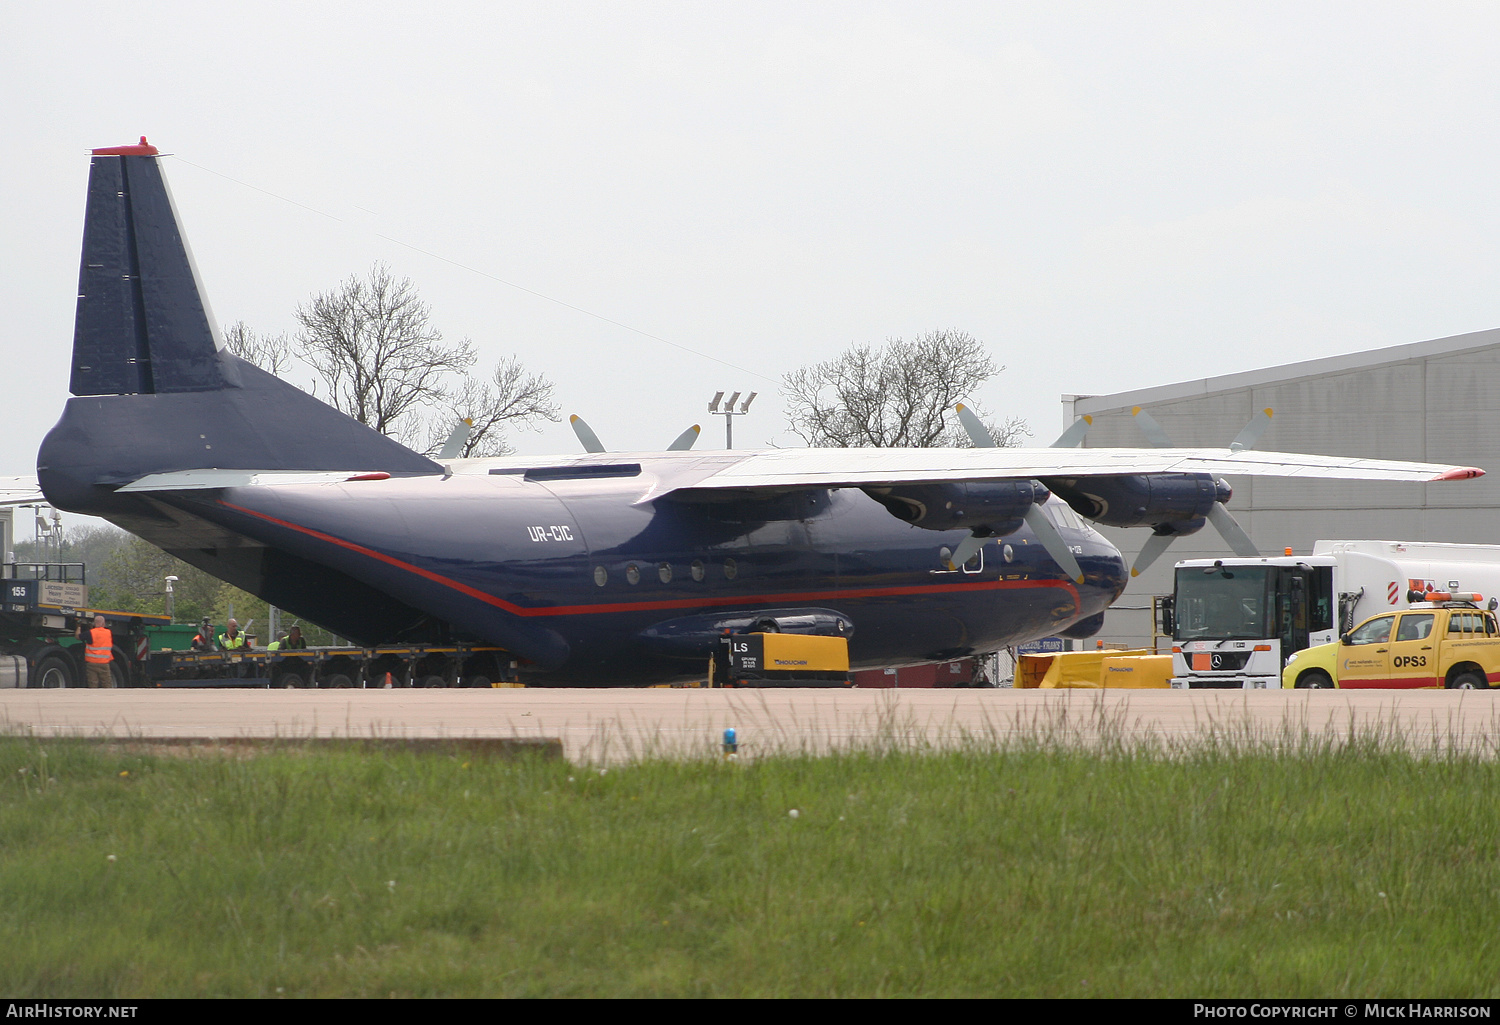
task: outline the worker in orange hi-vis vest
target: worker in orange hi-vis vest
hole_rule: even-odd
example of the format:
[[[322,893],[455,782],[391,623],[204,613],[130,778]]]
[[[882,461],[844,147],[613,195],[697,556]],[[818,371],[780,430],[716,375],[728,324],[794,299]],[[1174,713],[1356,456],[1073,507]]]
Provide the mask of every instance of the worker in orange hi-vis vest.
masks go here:
[[[88,688],[110,688],[114,686],[110,664],[113,658],[113,639],[104,616],[96,614],[86,642],[85,653],[85,663],[87,683]],[[84,640],[81,621],[75,631],[80,640]]]

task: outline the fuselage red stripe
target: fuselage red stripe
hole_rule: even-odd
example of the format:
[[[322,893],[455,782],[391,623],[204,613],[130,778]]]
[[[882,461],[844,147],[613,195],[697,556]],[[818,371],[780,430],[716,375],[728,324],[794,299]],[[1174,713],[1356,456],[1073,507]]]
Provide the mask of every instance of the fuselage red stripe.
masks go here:
[[[419,576],[516,615],[526,617],[591,614],[734,605],[765,602],[804,601],[909,595],[978,590],[1000,590],[1034,588],[1061,588],[1068,592],[1076,608],[1082,603],[1076,588],[1070,581],[1054,580],[978,581],[962,583],[860,588],[807,592],[786,592],[653,601],[542,607],[520,606],[443,575],[339,537],[222,500],[218,504],[230,509],[366,556]]]

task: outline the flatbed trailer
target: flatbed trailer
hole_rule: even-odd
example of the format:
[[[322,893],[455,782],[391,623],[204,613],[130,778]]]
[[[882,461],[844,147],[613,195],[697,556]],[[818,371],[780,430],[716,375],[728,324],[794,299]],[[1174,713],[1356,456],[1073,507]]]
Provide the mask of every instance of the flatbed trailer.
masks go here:
[[[258,649],[204,652],[164,650],[150,652],[144,672],[147,686],[168,688],[199,687],[357,688],[384,687],[477,687],[512,686],[516,680],[516,664],[505,649],[489,646],[455,645],[409,645],[373,647],[336,646],[278,650]]]
[[[80,624],[87,630],[96,614],[104,616],[113,636],[112,678],[114,687],[418,687],[488,687],[514,684],[517,666],[509,652],[498,647],[457,643],[388,645],[376,647],[337,646],[271,650],[264,648],[200,652],[185,648],[195,633],[194,626],[174,625],[171,616],[89,607],[81,564],[11,564],[0,582],[0,688],[67,688],[84,686],[83,644],[74,633]],[[36,577],[19,577],[17,570],[36,572]]]

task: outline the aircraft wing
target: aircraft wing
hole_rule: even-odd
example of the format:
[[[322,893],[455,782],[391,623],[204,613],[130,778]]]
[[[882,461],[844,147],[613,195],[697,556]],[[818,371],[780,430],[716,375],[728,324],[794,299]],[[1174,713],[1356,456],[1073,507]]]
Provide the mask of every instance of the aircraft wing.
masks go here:
[[[43,494],[35,477],[15,476],[11,477],[0,477],[0,507],[39,503],[46,504],[47,500]]]
[[[1102,449],[1008,448],[929,449],[817,448],[626,455],[641,462],[628,464],[639,474],[642,463],[651,467],[654,480],[641,502],[669,495],[690,501],[693,492],[766,491],[978,480],[1060,478],[1169,473],[1203,473],[1425,483],[1481,477],[1485,470],[1453,465],[1227,449]],[[301,471],[234,469],[195,469],[147,475],[117,489],[123,493],[207,490],[228,487],[323,484],[384,478],[386,472],[357,470]],[[521,472],[593,476],[601,455],[582,455],[544,462],[520,456],[456,462],[460,472],[483,473]],[[610,455],[613,467],[622,455]]]
[[[1483,469],[1450,465],[1305,454],[1222,449],[1057,449],[1053,448],[855,449],[786,449],[746,453],[728,464],[702,464],[705,473],[689,484],[680,474],[661,493],[739,489],[783,489],[1018,478],[1057,478],[1170,473],[1238,474],[1329,479],[1399,481],[1420,483],[1473,478],[1484,475]]]

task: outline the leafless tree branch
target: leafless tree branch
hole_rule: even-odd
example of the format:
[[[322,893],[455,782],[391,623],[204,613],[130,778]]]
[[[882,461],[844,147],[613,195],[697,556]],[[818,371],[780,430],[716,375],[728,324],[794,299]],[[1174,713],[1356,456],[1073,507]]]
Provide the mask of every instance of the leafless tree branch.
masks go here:
[[[439,450],[457,419],[469,419],[472,425],[468,440],[460,455],[464,458],[503,455],[514,451],[502,432],[509,427],[536,429],[541,421],[557,422],[560,408],[552,401],[554,385],[540,375],[528,373],[517,357],[509,357],[501,360],[494,369],[488,384],[466,375],[459,390],[448,398],[455,419],[447,421],[434,421],[427,448],[429,455]]]
[[[298,356],[311,366],[327,388],[329,403],[386,435],[411,437],[420,431],[419,416],[421,409],[442,403],[447,397],[444,385],[448,375],[465,373],[477,358],[468,339],[455,346],[442,345],[442,334],[430,322],[430,307],[420,299],[410,278],[395,279],[384,265],[376,264],[364,278],[352,276],[336,289],[316,295],[297,307],[296,315],[302,328],[297,338]]]
[[[291,367],[294,357],[290,340],[285,332],[275,335],[257,335],[241,320],[224,328],[223,335],[227,347],[231,353],[278,377],[282,376],[282,372]]]
[[[972,443],[956,419],[953,407],[1005,368],[996,364],[980,342],[964,331],[946,330],[924,333],[909,341],[890,338],[884,346],[854,345],[836,358],[786,374],[783,380],[791,431],[812,447],[970,447]],[[1003,421],[985,420],[998,445],[1015,446],[1030,433],[1024,421],[1013,417]]]

